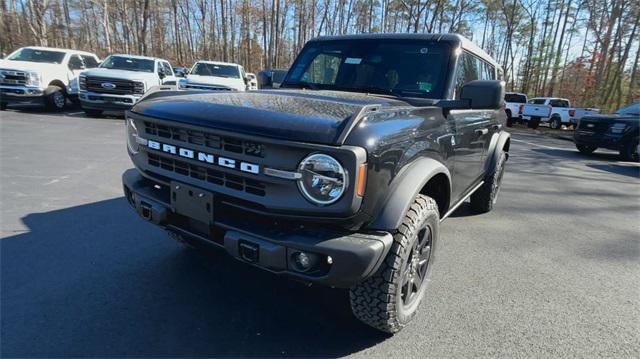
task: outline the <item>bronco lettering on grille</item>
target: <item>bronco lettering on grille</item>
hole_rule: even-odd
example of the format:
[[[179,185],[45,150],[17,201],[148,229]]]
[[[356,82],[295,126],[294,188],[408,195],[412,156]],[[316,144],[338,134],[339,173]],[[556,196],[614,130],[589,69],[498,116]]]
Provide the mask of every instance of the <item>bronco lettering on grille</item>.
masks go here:
[[[223,167],[235,169],[244,172],[255,174],[259,174],[260,170],[260,166],[257,164],[239,161],[221,156],[217,156],[217,162],[212,154],[201,152],[166,144],[151,140],[147,140],[146,143],[148,148],[186,158],[193,159],[202,162]]]

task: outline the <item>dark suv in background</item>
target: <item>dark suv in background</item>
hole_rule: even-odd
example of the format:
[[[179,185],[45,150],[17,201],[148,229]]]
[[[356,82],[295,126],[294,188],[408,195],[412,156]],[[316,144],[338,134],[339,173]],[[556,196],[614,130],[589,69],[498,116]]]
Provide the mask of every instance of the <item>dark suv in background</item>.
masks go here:
[[[638,148],[640,133],[640,103],[635,103],[620,109],[613,114],[605,115],[586,116],[579,120],[577,127],[574,133],[574,141],[578,150],[582,153],[589,154],[593,153],[598,148],[604,148],[619,151],[622,158],[631,161],[638,161]]]

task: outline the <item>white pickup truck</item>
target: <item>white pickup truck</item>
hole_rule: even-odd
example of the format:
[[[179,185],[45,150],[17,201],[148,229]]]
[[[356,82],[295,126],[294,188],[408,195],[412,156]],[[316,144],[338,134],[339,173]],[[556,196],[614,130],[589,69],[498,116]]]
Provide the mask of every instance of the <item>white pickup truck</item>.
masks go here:
[[[251,80],[246,75],[242,66],[238,64],[221,62],[207,61],[197,61],[193,66],[186,77],[178,82],[178,88],[183,89],[234,91],[244,91],[248,89],[248,84]]]
[[[81,106],[88,116],[99,116],[104,111],[122,111],[130,109],[151,87],[162,85],[176,85],[176,78],[169,62],[163,59],[150,57],[116,54],[107,57],[98,68],[82,72],[79,81]]]
[[[78,96],[78,76],[83,69],[98,67],[99,59],[95,54],[75,50],[41,47],[23,47],[8,55],[4,60],[0,60],[0,109],[4,110],[10,104],[36,104],[45,105],[49,110],[63,111],[67,98],[76,103]]]
[[[551,129],[561,129],[563,125],[570,126],[575,126],[578,120],[585,116],[594,115],[598,114],[601,110],[590,108],[577,108],[571,107],[569,99],[550,97],[537,97],[529,100],[527,104],[520,106],[520,115],[523,120],[528,122],[528,127],[533,128],[537,128],[541,122],[548,123]]]
[[[520,93],[510,92],[506,92],[504,97],[505,105],[505,110],[507,117],[507,126],[511,126],[514,122],[518,120],[522,120],[522,116],[520,114],[520,107],[527,103],[527,98],[526,94]]]

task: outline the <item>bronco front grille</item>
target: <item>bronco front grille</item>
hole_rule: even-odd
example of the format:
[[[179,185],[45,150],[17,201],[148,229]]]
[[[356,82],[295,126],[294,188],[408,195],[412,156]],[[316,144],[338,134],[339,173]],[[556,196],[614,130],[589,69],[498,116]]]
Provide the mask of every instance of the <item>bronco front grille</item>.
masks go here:
[[[144,85],[142,82],[118,79],[111,78],[87,76],[81,84],[82,88],[86,86],[87,90],[92,92],[122,95],[137,94],[144,94]]]
[[[147,153],[148,157],[148,164],[151,166],[174,172],[178,174],[217,185],[259,196],[266,196],[265,183],[240,176],[193,164],[184,161],[176,160],[170,157],[153,153]]]
[[[4,69],[0,69],[0,84],[5,85],[27,85],[30,83],[29,79],[29,75],[27,72],[14,70]]]
[[[264,157],[264,146],[259,143],[248,141],[226,136],[222,136],[213,134],[198,130],[193,130],[180,127],[163,125],[147,121],[144,124],[146,133],[151,135],[169,139],[174,141],[198,145],[218,150],[220,150],[257,157]]]

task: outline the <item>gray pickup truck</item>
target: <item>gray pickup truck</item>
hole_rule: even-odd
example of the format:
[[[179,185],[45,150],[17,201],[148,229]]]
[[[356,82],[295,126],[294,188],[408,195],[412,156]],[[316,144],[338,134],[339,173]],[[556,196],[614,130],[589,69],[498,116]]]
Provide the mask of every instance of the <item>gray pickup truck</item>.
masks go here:
[[[498,79],[499,67],[489,55],[459,35],[392,34],[320,37],[307,43],[287,73],[280,89],[242,92],[157,91],[140,100],[126,116],[129,154],[136,168],[123,173],[124,192],[130,204],[141,217],[167,230],[171,236],[187,243],[203,242],[220,247],[239,260],[279,275],[349,290],[353,312],[357,318],[379,330],[395,334],[411,321],[423,299],[438,242],[440,223],[468,198],[476,212],[490,212],[496,201],[510,145],[510,135],[505,131],[504,84]]]

